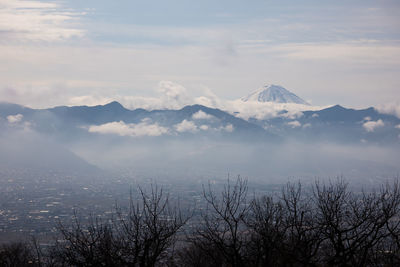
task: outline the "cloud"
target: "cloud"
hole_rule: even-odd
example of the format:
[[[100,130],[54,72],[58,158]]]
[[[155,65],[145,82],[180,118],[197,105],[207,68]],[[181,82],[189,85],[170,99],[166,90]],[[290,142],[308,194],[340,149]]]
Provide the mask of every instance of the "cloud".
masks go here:
[[[302,126],[304,128],[309,128],[313,125],[311,123],[307,123]]]
[[[134,109],[141,108],[147,110],[163,109],[167,109],[167,108],[171,109],[171,103],[166,103],[160,98],[153,97],[131,96],[115,96],[113,99],[121,103],[121,104],[129,109]]]
[[[202,96],[196,97],[194,100],[195,103],[209,107],[216,108],[222,106],[222,102],[219,97],[215,94],[214,94],[210,88],[205,88]]]
[[[229,124],[224,127],[222,129],[228,132],[233,132],[234,130],[234,128],[232,124]]]
[[[368,132],[373,132],[376,128],[381,127],[385,126],[384,125],[384,122],[380,119],[377,121],[368,121],[363,124],[364,129]]]
[[[209,126],[207,125],[201,125],[199,128],[204,131],[207,131],[209,128]]]
[[[140,123],[136,124],[126,124],[122,121],[117,122],[113,122],[100,125],[93,125],[88,128],[88,131],[93,133],[108,134],[116,134],[122,136],[140,137],[145,136],[160,136],[169,133],[168,129],[157,124],[158,123],[151,124],[150,120],[144,118]]]
[[[192,119],[199,120],[211,120],[215,118],[214,116],[206,113],[201,110],[199,110],[199,111],[195,113],[192,115]]]
[[[177,83],[170,81],[162,81],[158,83],[156,90],[157,95],[154,97],[137,96],[129,95],[121,95],[117,94],[106,98],[114,100],[119,102],[126,107],[130,109],[134,109],[141,108],[148,110],[165,109],[180,109],[187,105],[195,104],[193,98],[189,96],[185,87]],[[99,103],[101,103],[102,97],[97,97]]]
[[[58,41],[75,37],[80,37],[84,35],[84,31],[69,24],[68,23],[78,19],[85,13],[76,13],[69,10],[63,10],[61,6],[57,3],[52,2],[52,3],[40,1],[3,0],[0,3],[0,38],[3,40],[15,40],[54,41]]]
[[[400,129],[400,124],[399,124],[395,126],[396,129]]]
[[[377,106],[376,109],[379,112],[383,114],[387,114],[397,116],[399,119],[400,117],[400,103],[388,103],[386,104],[382,104]]]
[[[174,109],[182,107],[182,106],[191,101],[191,98],[188,96],[186,88],[179,84],[175,83],[171,81],[160,81],[158,87],[158,92],[162,93],[161,94],[161,97],[163,101],[167,108],[172,108]]]
[[[394,44],[364,40],[359,41],[350,41],[341,43],[337,42],[328,44],[322,43],[312,43],[302,44],[298,43],[294,44],[285,44],[276,49],[281,52],[283,57],[288,59],[303,60],[316,60],[323,61],[323,60],[335,62],[347,61],[351,63],[371,63],[374,61],[384,62],[393,65],[398,65],[396,61],[400,55],[400,48]]]
[[[31,88],[32,94],[47,87],[59,95],[53,98],[39,97],[32,99],[30,95],[21,93],[18,97],[8,98],[13,102],[44,107],[63,104],[71,97],[90,94],[95,92],[105,97],[115,97],[119,95],[140,95],[161,80],[177,81],[188,86],[188,92],[193,92],[203,87],[204,82],[219,95],[231,99],[245,95],[265,81],[267,76],[270,81],[285,82],[289,88],[299,88],[294,92],[308,99],[312,97],[313,103],[329,104],[335,102],[343,105],[363,107],[367,104],[384,103],[398,98],[397,94],[400,77],[391,74],[399,68],[400,56],[399,52],[391,53],[391,48],[386,52],[386,44],[381,42],[370,48],[367,54],[391,54],[391,59],[396,61],[395,66],[385,60],[371,59],[366,55],[353,61],[351,55],[343,55],[343,62],[309,61],[290,59],[282,60],[286,52],[277,50],[278,44],[265,43],[255,48],[238,43],[238,63],[221,69],[216,67],[211,57],[208,46],[150,46],[130,44],[108,45],[96,42],[90,45],[85,42],[70,46],[51,45],[47,46],[24,45],[23,48],[7,44],[1,45],[0,61],[4,70],[1,87],[12,87],[18,89],[25,86]],[[203,94],[190,101],[212,107],[221,106],[210,95]],[[146,107],[161,106],[160,102],[154,101]],[[0,91],[0,98],[6,99],[4,93]],[[319,76],[321,69],[328,70]],[[381,86],[382,80],[386,81],[385,86]],[[309,68],[302,68],[306,63]],[[378,94],[375,88],[380,88]],[[217,71],[210,72],[210,68]],[[349,97],[343,99],[344,94]]]
[[[20,122],[23,118],[23,115],[21,114],[17,114],[15,115],[11,115],[7,116],[7,119],[9,123],[16,123]]]
[[[93,95],[82,95],[68,98],[68,104],[75,105],[102,105],[114,101],[118,101],[125,107],[129,109],[135,109],[140,108],[148,110],[163,109],[179,109],[191,104],[195,104],[195,101],[187,93],[186,88],[179,84],[171,81],[160,81],[155,91],[157,95],[152,97],[129,95],[113,94],[107,96]]]
[[[177,131],[181,133],[184,132],[190,132],[194,133],[198,131],[198,129],[194,122],[193,121],[189,121],[185,119],[180,123],[175,125],[174,127],[176,130]]]
[[[366,121],[370,121],[373,119],[369,116],[366,117],[362,120]]]
[[[228,111],[236,116],[246,120],[250,118],[255,118],[259,120],[264,120],[273,118],[278,117],[282,117],[290,119],[295,119],[303,116],[302,111],[315,111],[323,109],[330,106],[312,106],[290,103],[284,103],[262,102],[251,101],[245,102],[239,99],[240,100],[226,101],[221,109],[223,109]]]
[[[87,106],[102,105],[112,102],[113,100],[112,98],[96,96],[86,95],[84,95],[82,96],[71,97],[68,101],[68,104],[76,106],[87,105]]]
[[[301,125],[302,124],[298,121],[291,121],[286,124],[290,126],[293,128],[300,127]]]

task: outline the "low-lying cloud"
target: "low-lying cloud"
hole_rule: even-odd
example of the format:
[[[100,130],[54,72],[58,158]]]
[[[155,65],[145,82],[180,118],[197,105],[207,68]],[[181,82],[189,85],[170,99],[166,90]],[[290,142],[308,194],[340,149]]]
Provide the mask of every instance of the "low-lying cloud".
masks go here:
[[[116,122],[112,122],[100,125],[93,125],[89,127],[88,131],[93,133],[108,134],[116,134],[122,136],[140,137],[143,136],[160,136],[169,132],[167,128],[161,126],[156,123],[152,124],[149,120],[143,119],[140,123],[136,124],[130,123],[132,124],[127,124],[122,121]]]
[[[23,115],[21,114],[17,114],[15,115],[11,115],[7,116],[7,118],[8,122],[13,124],[14,123],[18,123],[22,121],[23,117]]]
[[[219,132],[217,131],[233,132],[235,127],[231,124],[222,125],[217,127],[209,125],[203,122],[202,124],[198,124],[194,121],[185,119],[179,123],[171,126],[163,126],[157,123],[153,123],[150,118],[145,118],[139,123],[126,123],[123,121],[116,121],[103,124],[99,125],[92,125],[86,128],[90,133],[109,134],[120,135],[118,136],[139,137],[150,136],[154,137],[164,135],[174,135],[182,133],[195,133],[201,130],[204,131],[210,131]]]
[[[214,116],[202,111],[203,110],[199,110],[199,111],[193,114],[192,117],[193,119],[198,120],[210,120],[215,119],[215,116]]]
[[[399,119],[400,117],[400,103],[388,103],[386,104],[380,105],[376,107],[376,110],[381,113],[386,114],[397,116]]]
[[[368,121],[363,124],[364,129],[368,132],[374,132],[376,128],[382,127],[384,126],[384,122],[380,119],[376,121]]]
[[[198,131],[196,124],[192,121],[189,121],[185,119],[180,123],[175,125],[174,127],[176,130],[176,131],[181,133],[186,132],[191,132],[193,133]]]
[[[300,125],[302,124],[298,121],[291,121],[287,123],[290,127],[295,128],[302,126]]]

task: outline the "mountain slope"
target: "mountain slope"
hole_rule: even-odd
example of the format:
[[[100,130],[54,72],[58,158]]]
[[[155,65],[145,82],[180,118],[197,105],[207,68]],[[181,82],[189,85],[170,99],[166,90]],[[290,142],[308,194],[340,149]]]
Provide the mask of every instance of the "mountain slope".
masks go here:
[[[97,175],[101,173],[101,170],[89,163],[70,151],[62,145],[47,138],[39,134],[31,132],[27,132],[17,129],[9,129],[0,134],[0,170],[8,170],[12,169],[17,170],[31,170],[36,171],[40,170],[44,172],[56,172],[71,175],[83,174],[88,175]]]

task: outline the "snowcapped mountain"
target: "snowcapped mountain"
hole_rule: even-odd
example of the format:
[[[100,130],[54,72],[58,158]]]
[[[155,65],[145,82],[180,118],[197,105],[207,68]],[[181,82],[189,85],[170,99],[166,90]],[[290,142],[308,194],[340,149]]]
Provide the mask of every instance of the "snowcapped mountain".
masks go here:
[[[253,92],[247,96],[241,98],[241,100],[245,102],[250,101],[264,102],[287,103],[294,103],[298,104],[309,105],[308,103],[293,93],[289,91],[281,86],[277,85],[266,85]]]

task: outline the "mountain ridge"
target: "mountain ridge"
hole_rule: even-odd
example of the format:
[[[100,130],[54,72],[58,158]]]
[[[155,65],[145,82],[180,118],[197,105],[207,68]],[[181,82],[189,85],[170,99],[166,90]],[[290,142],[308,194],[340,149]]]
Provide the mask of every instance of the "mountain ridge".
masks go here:
[[[176,110],[165,109],[155,110],[136,109],[132,110],[124,107],[119,103],[114,101],[104,105],[90,106],[60,106],[47,109],[32,109],[17,105],[0,103],[0,128],[6,129],[12,127],[30,127],[42,133],[59,137],[66,140],[72,140],[76,138],[89,138],[103,135],[91,133],[88,129],[92,126],[99,126],[112,123],[126,124],[121,127],[164,127],[170,134],[164,135],[173,138],[178,138],[182,136],[197,136],[202,135],[212,137],[231,137],[236,136],[240,138],[255,141],[260,137],[269,140],[279,140],[283,138],[309,139],[310,137],[315,138],[348,142],[359,142],[363,140],[370,140],[376,142],[382,141],[399,143],[399,131],[400,119],[392,115],[382,114],[372,107],[358,110],[337,105],[319,110],[302,111],[295,117],[285,116],[284,112],[276,117],[265,119],[251,118],[247,120],[221,109],[208,107],[203,105],[188,105]],[[20,112],[23,116],[20,122],[14,123],[8,122],[7,116],[16,115]],[[178,125],[184,123],[188,127],[185,131],[177,130]],[[196,115],[201,115],[199,119]]]

